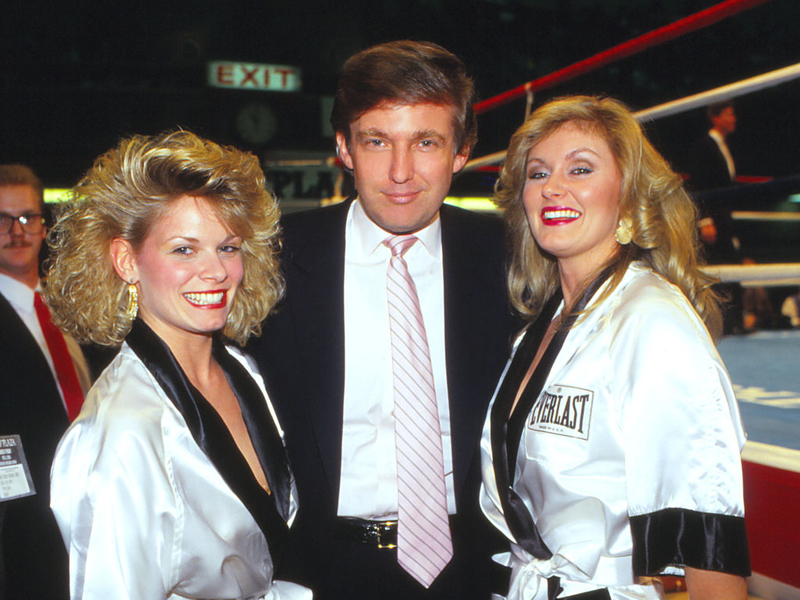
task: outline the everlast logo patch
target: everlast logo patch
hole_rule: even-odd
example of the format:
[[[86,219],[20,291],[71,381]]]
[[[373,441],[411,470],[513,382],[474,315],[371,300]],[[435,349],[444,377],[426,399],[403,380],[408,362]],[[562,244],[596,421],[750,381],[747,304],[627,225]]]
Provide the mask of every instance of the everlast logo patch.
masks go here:
[[[538,431],[557,434],[585,440],[588,438],[593,399],[593,391],[560,385],[553,385],[539,397],[533,408],[528,428]]]

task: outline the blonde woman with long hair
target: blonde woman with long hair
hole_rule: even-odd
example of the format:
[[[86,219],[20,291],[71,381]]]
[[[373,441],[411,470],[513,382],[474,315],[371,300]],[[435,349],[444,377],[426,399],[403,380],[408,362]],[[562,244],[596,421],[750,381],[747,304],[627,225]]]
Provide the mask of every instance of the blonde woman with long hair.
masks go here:
[[[653,576],[685,573],[691,598],[745,599],[749,560],[745,530],[740,452],[745,439],[733,390],[710,335],[720,330],[719,306],[710,281],[699,269],[693,207],[678,178],[646,139],[637,121],[623,104],[609,98],[573,97],[553,101],[539,108],[513,136],[498,187],[498,203],[504,207],[514,245],[508,280],[513,305],[530,323],[519,340],[489,410],[482,440],[482,510],[509,540],[512,548],[505,561],[511,568],[510,600],[660,598]]]

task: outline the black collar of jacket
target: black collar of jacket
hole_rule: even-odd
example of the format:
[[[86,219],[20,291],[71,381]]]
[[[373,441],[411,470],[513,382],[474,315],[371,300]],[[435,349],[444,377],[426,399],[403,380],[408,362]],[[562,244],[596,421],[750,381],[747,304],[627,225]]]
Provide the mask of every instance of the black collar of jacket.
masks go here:
[[[242,415],[258,458],[267,477],[272,493],[268,494],[258,483],[225,424],[217,412],[190,382],[166,343],[141,320],[137,317],[126,339],[127,343],[151,373],[183,417],[196,443],[211,461],[230,488],[250,512],[268,541],[274,559],[288,532],[287,523],[291,490],[291,475],[283,443],[260,390],[255,382],[240,363],[228,353],[220,339],[215,336],[212,353],[224,371],[241,406]]]
[[[508,527],[520,546],[539,559],[550,559],[552,553],[541,537],[532,517],[523,501],[513,488],[517,452],[528,415],[539,396],[556,358],[579,312],[583,311],[591,299],[613,272],[608,267],[593,281],[573,308],[567,319],[557,330],[521,395],[518,404],[509,417],[514,399],[562,299],[560,289],[548,301],[536,320],[531,324],[523,338],[500,388],[491,412],[491,432],[492,452],[496,482]]]

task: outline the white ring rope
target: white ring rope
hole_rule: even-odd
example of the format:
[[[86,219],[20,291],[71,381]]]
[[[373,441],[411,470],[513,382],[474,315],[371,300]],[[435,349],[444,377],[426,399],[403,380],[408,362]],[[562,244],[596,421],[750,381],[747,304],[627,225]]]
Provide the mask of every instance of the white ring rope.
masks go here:
[[[780,69],[724,86],[676,100],[634,113],[638,120],[653,120],[681,113],[695,108],[741,96],[753,92],[773,87],[800,77],[800,63]]]
[[[782,84],[800,77],[800,62],[798,64],[663,104],[634,113],[638,120],[653,120],[687,111],[697,107],[732,98]],[[800,285],[800,264],[767,264],[763,265],[709,265],[702,268],[706,273],[724,282],[739,282],[746,286],[785,286]],[[731,216],[736,220],[767,221],[791,221],[800,219],[800,213],[779,212],[771,213],[751,211],[734,211]],[[465,165],[464,172],[499,163],[505,158],[506,152],[502,151],[471,160]]]
[[[733,211],[731,214],[733,220],[740,221],[758,221],[762,222],[777,221],[783,222],[792,221],[800,221],[800,212],[775,212],[753,211]]]
[[[748,265],[706,265],[701,269],[706,273],[725,282],[739,282],[748,287],[789,286],[800,285],[800,263],[776,263],[774,264]]]

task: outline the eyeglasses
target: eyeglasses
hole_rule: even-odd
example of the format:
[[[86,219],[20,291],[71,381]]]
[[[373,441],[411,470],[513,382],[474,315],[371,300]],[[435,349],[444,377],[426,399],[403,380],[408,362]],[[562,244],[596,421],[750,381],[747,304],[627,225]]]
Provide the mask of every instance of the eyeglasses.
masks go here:
[[[36,213],[24,214],[19,216],[15,216],[4,213],[0,213],[0,233],[11,233],[15,222],[19,222],[22,229],[25,233],[32,234],[38,234],[43,230],[44,220],[42,213]]]

